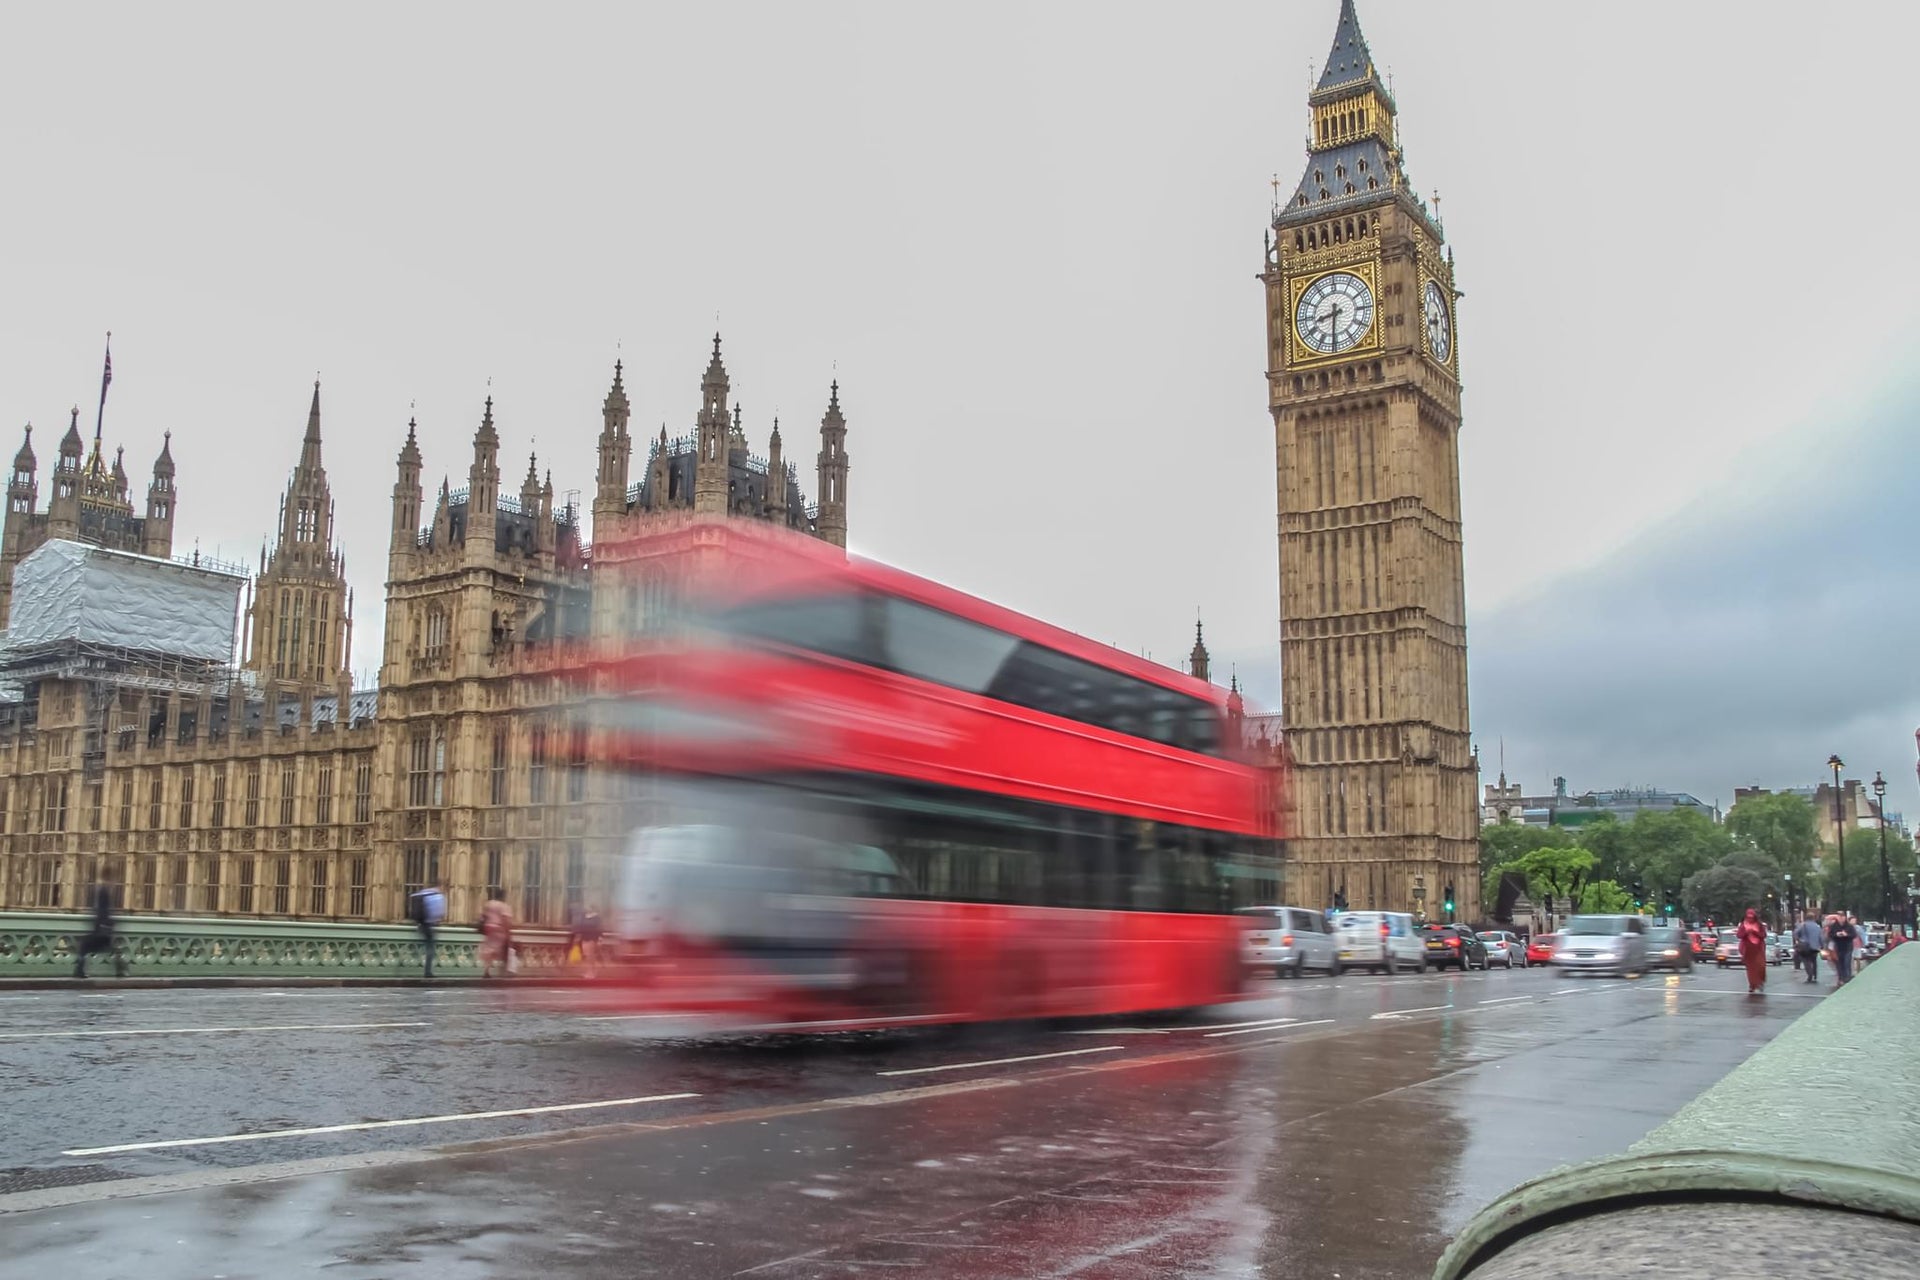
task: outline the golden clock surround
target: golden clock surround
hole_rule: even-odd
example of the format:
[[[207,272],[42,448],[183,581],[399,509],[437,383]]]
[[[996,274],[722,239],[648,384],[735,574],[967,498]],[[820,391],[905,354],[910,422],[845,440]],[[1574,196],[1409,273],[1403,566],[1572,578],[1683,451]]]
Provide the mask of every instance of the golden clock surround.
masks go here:
[[[1287,280],[1287,303],[1284,320],[1287,337],[1287,367],[1295,369],[1311,368],[1343,362],[1382,350],[1382,302],[1377,258],[1363,257],[1340,263],[1329,263],[1316,270],[1291,276]],[[1295,318],[1302,294],[1318,280],[1337,274],[1351,274],[1362,280],[1374,300],[1374,318],[1365,335],[1353,346],[1337,353],[1321,354],[1301,340]]]

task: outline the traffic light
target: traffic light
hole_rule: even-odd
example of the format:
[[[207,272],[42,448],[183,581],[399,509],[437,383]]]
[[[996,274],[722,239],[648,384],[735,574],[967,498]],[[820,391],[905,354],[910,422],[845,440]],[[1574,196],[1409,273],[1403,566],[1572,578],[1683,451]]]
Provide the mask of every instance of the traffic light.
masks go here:
[[[1449,882],[1445,887],[1444,902],[1444,910],[1451,914],[1455,909],[1455,891],[1453,883]]]
[[[1646,894],[1643,881],[1636,879],[1632,885],[1632,895],[1633,905],[1636,912],[1641,911],[1646,903]]]

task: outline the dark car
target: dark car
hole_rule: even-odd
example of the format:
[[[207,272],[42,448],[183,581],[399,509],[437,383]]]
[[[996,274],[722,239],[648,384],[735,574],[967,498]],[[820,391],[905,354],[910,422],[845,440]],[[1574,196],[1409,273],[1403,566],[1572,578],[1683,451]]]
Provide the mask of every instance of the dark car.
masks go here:
[[[1685,929],[1656,926],[1648,931],[1646,938],[1645,965],[1648,970],[1663,969],[1678,973],[1691,972],[1695,955],[1692,936]]]
[[[1425,961],[1428,968],[1456,966],[1463,971],[1472,968],[1486,970],[1489,966],[1488,954],[1484,943],[1474,931],[1464,926],[1429,925],[1425,932]]]

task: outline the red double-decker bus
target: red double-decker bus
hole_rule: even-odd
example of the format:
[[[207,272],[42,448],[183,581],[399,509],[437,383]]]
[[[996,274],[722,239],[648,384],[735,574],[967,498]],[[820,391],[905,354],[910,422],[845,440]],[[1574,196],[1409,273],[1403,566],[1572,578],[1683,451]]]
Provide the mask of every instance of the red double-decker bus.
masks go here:
[[[617,882],[613,929],[626,942],[632,988],[649,1007],[741,1015],[751,1022],[799,1026],[1083,1015],[1200,1006],[1236,996],[1245,977],[1236,908],[1278,900],[1277,774],[1243,760],[1233,711],[1218,688],[910,574],[807,542],[722,577],[700,602],[690,638],[614,659],[607,750],[647,779],[650,820],[633,834]]]

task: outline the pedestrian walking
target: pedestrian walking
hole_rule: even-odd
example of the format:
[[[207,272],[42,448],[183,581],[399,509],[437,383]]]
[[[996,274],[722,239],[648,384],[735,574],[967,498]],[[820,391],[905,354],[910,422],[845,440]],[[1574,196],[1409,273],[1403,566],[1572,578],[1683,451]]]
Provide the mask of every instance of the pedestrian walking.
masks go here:
[[[601,951],[601,946],[604,930],[600,915],[594,907],[588,905],[583,912],[578,927],[579,942],[585,975],[590,978],[596,977]]]
[[[436,884],[430,884],[415,892],[410,899],[410,915],[418,927],[422,938],[424,958],[424,977],[432,979],[435,956],[437,927],[445,920],[447,903],[444,891]]]
[[[1746,970],[1749,983],[1749,995],[1763,994],[1767,975],[1767,932],[1755,909],[1749,907],[1742,922],[1736,929],[1740,955]]]
[[[80,937],[76,946],[76,978],[87,978],[87,963],[90,956],[99,952],[113,955],[116,976],[124,976],[127,968],[125,957],[116,947],[111,892],[105,884],[95,885],[92,917],[88,932]]]
[[[1819,955],[1824,943],[1824,933],[1818,921],[1809,913],[1803,913],[1794,935],[1797,965],[1804,970],[1806,983],[1817,983],[1817,970]]]
[[[483,939],[479,949],[483,978],[490,978],[496,963],[504,977],[510,970],[513,919],[507,903],[495,895],[484,904],[478,927]]]
[[[1827,939],[1837,976],[1836,986],[1845,985],[1852,977],[1854,951],[1860,940],[1859,931],[1848,915],[1840,914],[1833,917],[1827,929]]]

